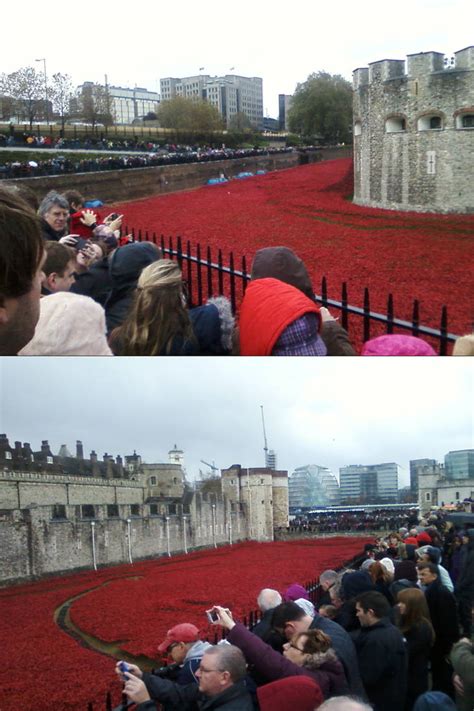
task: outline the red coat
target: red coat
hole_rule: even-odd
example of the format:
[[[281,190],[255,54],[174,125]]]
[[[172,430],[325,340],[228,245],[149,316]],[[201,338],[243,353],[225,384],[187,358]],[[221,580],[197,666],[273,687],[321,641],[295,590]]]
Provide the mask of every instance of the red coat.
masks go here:
[[[293,322],[307,313],[316,313],[319,317],[319,308],[297,288],[273,278],[266,278],[251,281],[247,287],[241,306],[239,322],[240,338],[240,354],[258,356],[270,355],[274,346],[285,329]]]

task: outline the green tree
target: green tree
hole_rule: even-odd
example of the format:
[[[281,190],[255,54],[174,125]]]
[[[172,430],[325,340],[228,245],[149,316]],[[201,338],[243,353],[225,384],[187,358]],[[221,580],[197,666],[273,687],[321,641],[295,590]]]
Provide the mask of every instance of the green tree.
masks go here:
[[[29,122],[31,130],[33,122],[39,113],[43,112],[45,107],[45,96],[44,75],[38,72],[32,67],[23,67],[15,72],[8,74],[2,74],[0,80],[0,89],[1,93],[13,98],[15,102],[15,109],[18,119],[26,117]]]
[[[158,120],[162,128],[168,128],[179,130],[201,131],[202,132],[218,130],[222,129],[223,125],[220,115],[217,109],[207,102],[202,100],[196,101],[180,97],[176,97],[170,100],[162,102],[159,106],[157,114]]]
[[[289,125],[291,131],[302,136],[319,138],[324,144],[346,143],[351,141],[352,131],[352,85],[340,75],[331,75],[326,72],[320,71],[310,75],[304,83],[297,85],[289,115]]]
[[[244,112],[238,112],[232,116],[229,122],[228,129],[230,131],[240,132],[244,132],[251,129],[252,125],[250,119]]]
[[[61,121],[62,129],[64,129],[66,120],[71,113],[71,99],[73,98],[74,92],[71,77],[66,74],[57,73],[52,76],[52,80],[49,89],[49,95],[53,104],[53,108],[59,116]]]

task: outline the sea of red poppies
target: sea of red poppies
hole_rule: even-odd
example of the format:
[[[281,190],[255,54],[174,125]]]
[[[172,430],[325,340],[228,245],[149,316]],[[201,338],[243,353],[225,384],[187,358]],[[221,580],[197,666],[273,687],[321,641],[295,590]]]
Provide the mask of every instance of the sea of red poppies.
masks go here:
[[[470,332],[472,313],[472,280],[474,215],[441,215],[410,213],[360,207],[353,204],[350,198],[353,191],[352,163],[350,159],[340,159],[275,172],[246,179],[118,205],[129,226],[190,241],[193,248],[199,243],[204,247],[211,246],[215,258],[218,249],[222,249],[225,264],[232,249],[236,258],[245,255],[249,266],[256,250],[265,246],[285,245],[291,248],[306,262],[316,292],[320,293],[321,278],[325,275],[328,280],[329,298],[340,300],[342,283],[347,282],[350,304],[361,307],[363,303],[364,287],[369,287],[372,311],[385,312],[388,294],[393,293],[396,317],[411,320],[413,300],[420,301],[420,323],[439,329],[442,305],[448,306],[449,331],[460,334]]]
[[[85,648],[60,628],[54,618],[55,610],[72,597],[85,593],[71,604],[71,619],[80,630],[102,640],[115,643],[118,649],[135,656],[142,654],[155,659],[156,649],[170,627],[179,622],[188,621],[197,625],[204,636],[211,633],[204,612],[212,604],[222,604],[232,609],[236,617],[240,618],[256,607],[256,597],[262,586],[283,590],[293,582],[305,583],[317,577],[323,569],[340,565],[361,551],[366,538],[337,537],[333,538],[269,543],[251,542],[178,556],[54,578],[0,590],[0,620],[2,663],[0,667],[1,711],[35,711],[52,708],[56,711],[86,709],[89,702],[94,702],[96,709],[103,708],[107,691],[112,691],[114,704],[119,702],[121,688],[114,675],[115,658]]]

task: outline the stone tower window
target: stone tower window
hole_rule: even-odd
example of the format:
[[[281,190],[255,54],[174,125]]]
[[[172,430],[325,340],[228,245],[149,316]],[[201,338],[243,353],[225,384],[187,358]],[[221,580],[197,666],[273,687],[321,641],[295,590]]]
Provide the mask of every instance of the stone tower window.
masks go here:
[[[430,501],[431,497],[431,496],[429,492],[426,493],[426,497],[425,499],[426,501]]]
[[[157,481],[155,476],[151,476],[149,480],[149,485],[151,486],[155,486],[157,482]]]
[[[108,504],[107,507],[107,517],[110,518],[118,518],[119,516],[119,508],[117,504]]]
[[[387,133],[404,132],[406,129],[406,119],[403,117],[393,116],[387,118],[385,122],[385,132]]]
[[[362,131],[361,121],[356,121],[354,124],[354,136],[357,136],[361,135]]]
[[[94,506],[92,505],[85,504],[81,506],[81,517],[84,519],[91,519],[95,518],[95,513]]]
[[[57,504],[53,506],[52,517],[53,520],[56,520],[60,519],[61,520],[66,519],[66,509],[65,505],[63,505]]]
[[[418,131],[433,130],[439,130],[443,128],[443,124],[441,116],[437,114],[431,114],[422,116],[418,119],[417,126]]]
[[[456,117],[456,129],[474,129],[474,112],[471,110],[459,113]]]

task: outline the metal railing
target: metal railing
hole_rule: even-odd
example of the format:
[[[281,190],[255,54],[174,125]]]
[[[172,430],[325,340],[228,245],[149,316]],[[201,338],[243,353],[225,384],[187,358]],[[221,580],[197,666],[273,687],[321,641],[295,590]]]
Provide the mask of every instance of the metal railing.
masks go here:
[[[189,306],[201,305],[206,299],[216,295],[226,295],[230,299],[233,313],[237,313],[239,300],[243,295],[250,278],[247,268],[246,256],[235,258],[232,250],[229,254],[228,266],[224,265],[223,253],[220,248],[217,252],[217,261],[213,261],[211,247],[202,248],[198,242],[194,255],[188,239],[183,249],[183,239],[179,236],[166,238],[162,235],[158,238],[156,234],[132,228],[130,232],[137,241],[151,241],[161,248],[163,254],[168,257],[177,259],[188,286]],[[354,316],[362,326],[362,341],[368,341],[371,337],[372,324],[383,324],[384,332],[391,335],[397,329],[408,332],[414,336],[426,336],[435,341],[439,355],[446,355],[448,343],[456,341],[458,335],[449,332],[447,307],[443,306],[441,310],[439,330],[420,324],[420,309],[418,300],[413,300],[411,321],[400,319],[395,316],[394,301],[392,294],[388,294],[386,314],[371,311],[369,288],[364,288],[363,308],[349,304],[347,285],[345,281],[341,287],[341,301],[328,297],[327,278],[322,276],[320,293],[315,293],[314,300],[323,306],[338,309],[341,314],[341,324],[348,332],[350,327],[350,316]],[[125,234],[130,233],[125,227]]]

